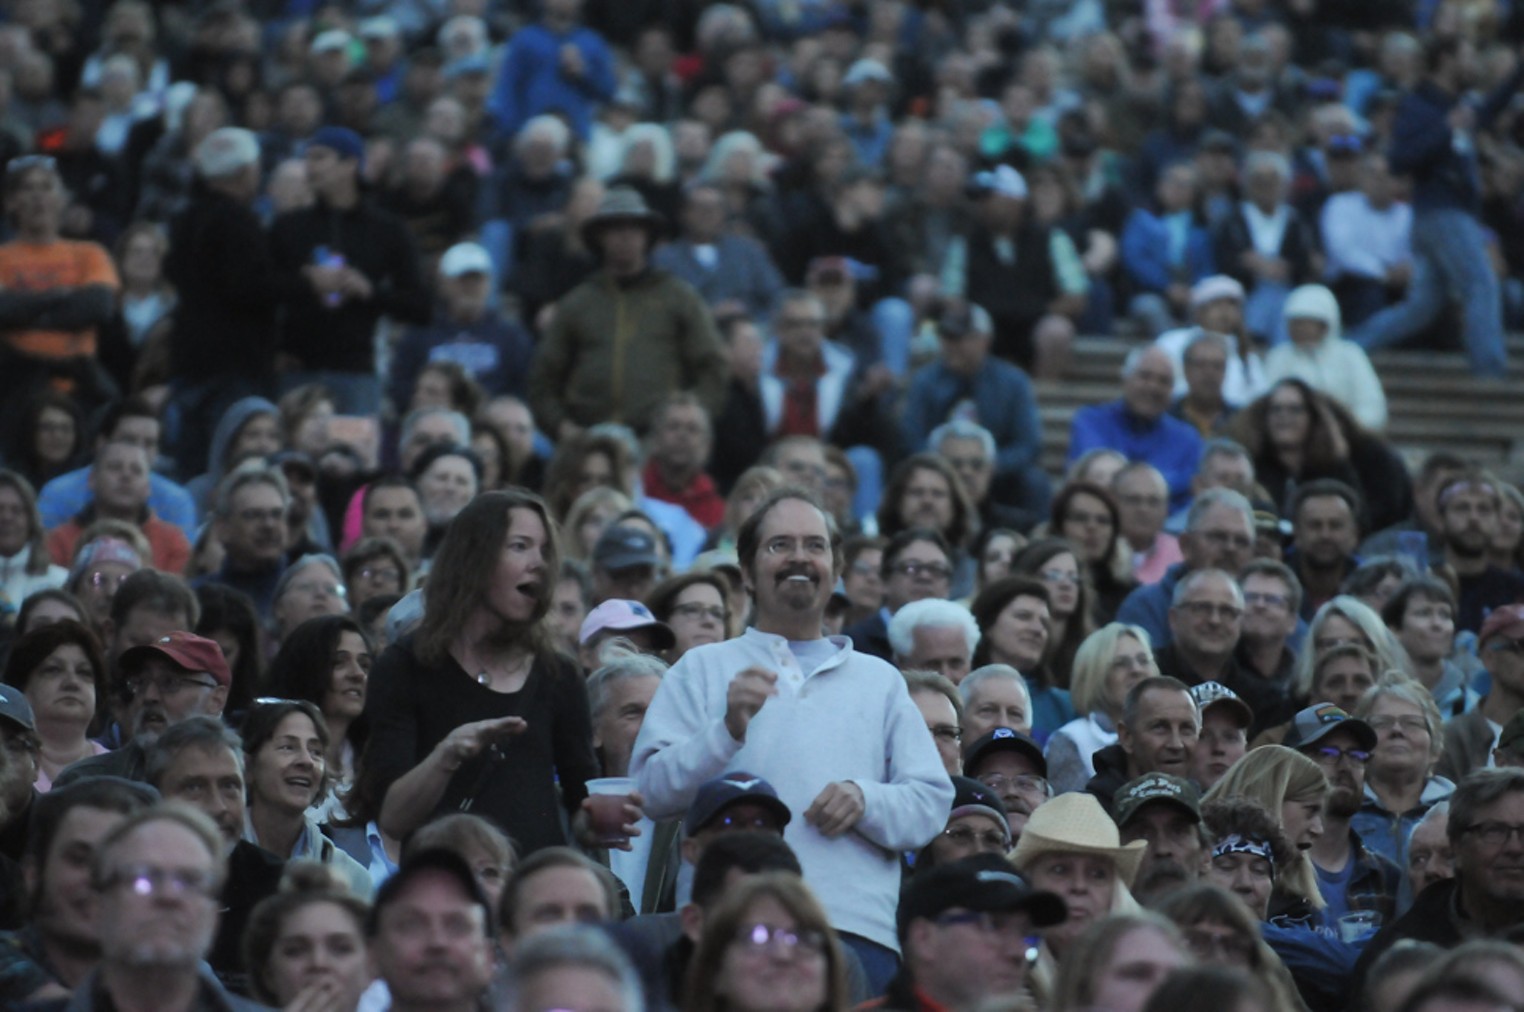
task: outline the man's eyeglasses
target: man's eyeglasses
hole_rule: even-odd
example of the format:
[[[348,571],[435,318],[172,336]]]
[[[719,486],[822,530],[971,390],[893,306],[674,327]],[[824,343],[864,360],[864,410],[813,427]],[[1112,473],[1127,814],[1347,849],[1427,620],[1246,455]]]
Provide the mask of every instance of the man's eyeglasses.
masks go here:
[[[1365,765],[1370,761],[1372,753],[1366,750],[1358,749],[1340,748],[1332,746],[1322,746],[1312,750],[1312,756],[1317,760],[1335,766],[1341,759],[1346,758],[1356,765]]]
[[[1044,778],[1035,774],[1020,774],[1013,776],[995,773],[981,776],[976,779],[999,794],[1008,785],[1020,792],[1028,794],[1039,794],[1049,798],[1052,794],[1052,785]]]
[[[1203,601],[1185,601],[1176,606],[1197,618],[1204,619],[1215,617],[1224,621],[1236,621],[1242,617],[1243,609],[1231,605],[1219,604]]]
[[[146,865],[132,865],[112,872],[97,882],[98,891],[105,892],[126,886],[136,895],[145,897],[169,895],[174,896],[210,897],[215,894],[213,873],[188,869],[167,869]]]
[[[1524,653],[1524,640],[1517,640],[1504,637],[1492,637],[1488,642],[1486,648],[1489,653],[1500,653],[1519,654]]]
[[[1489,847],[1501,847],[1515,834],[1519,835],[1521,843],[1524,843],[1524,825],[1517,825],[1498,822],[1483,822],[1466,827],[1464,833],[1473,836]]]
[[[791,537],[776,537],[766,543],[763,548],[769,556],[780,557],[790,557],[798,550],[801,542]],[[830,554],[831,548],[829,541],[823,538],[805,538],[802,543],[804,553],[811,557],[820,558]]]
[[[394,586],[400,584],[401,578],[401,573],[398,569],[389,567],[362,567],[357,573],[358,577],[369,585],[376,586]]]
[[[1251,606],[1263,605],[1280,608],[1285,608],[1289,606],[1289,599],[1286,595],[1261,592],[1245,592],[1243,596],[1246,605]]]
[[[158,676],[134,675],[123,680],[122,687],[129,698],[135,698],[151,687],[164,697],[171,697],[193,689],[214,689],[218,687],[218,683],[214,681],[206,681],[188,676]]]

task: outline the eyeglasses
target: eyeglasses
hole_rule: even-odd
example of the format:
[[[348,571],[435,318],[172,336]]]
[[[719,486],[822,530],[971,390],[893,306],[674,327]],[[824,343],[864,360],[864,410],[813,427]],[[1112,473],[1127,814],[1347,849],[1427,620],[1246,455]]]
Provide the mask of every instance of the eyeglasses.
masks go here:
[[[934,579],[943,580],[950,579],[952,572],[951,568],[945,564],[932,562],[904,561],[895,564],[890,570],[894,573],[915,578],[924,575]]]
[[[1215,617],[1225,621],[1235,621],[1241,618],[1243,614],[1243,609],[1230,605],[1218,604],[1202,601],[1186,601],[1176,606],[1197,618],[1204,619]]]
[[[215,893],[213,873],[188,869],[166,869],[148,865],[132,865],[112,872],[97,883],[97,890],[103,892],[126,886],[137,896],[211,897]]]
[[[97,590],[107,590],[113,594],[120,589],[128,574],[110,574],[97,572],[91,574],[88,581],[90,587]]]
[[[723,624],[726,618],[725,609],[721,606],[708,606],[696,603],[685,603],[676,605],[672,609],[672,617],[680,617],[688,619],[699,620],[707,617]]]
[[[1368,763],[1372,754],[1368,750],[1341,748],[1330,746],[1323,746],[1312,750],[1312,757],[1321,762],[1325,762],[1330,765],[1336,765],[1343,757],[1358,765],[1364,765]]]
[[[770,950],[775,953],[820,955],[824,952],[826,944],[825,936],[820,932],[809,930],[790,930],[759,923],[742,928],[737,932],[736,941],[744,948],[752,952]]]
[[[983,851],[1003,852],[1008,848],[1007,838],[1002,834],[994,830],[976,831],[966,826],[960,826],[944,830],[941,835],[963,847],[976,847]]]
[[[205,681],[187,676],[158,676],[134,675],[123,680],[122,686],[128,697],[137,697],[150,687],[156,690],[160,696],[171,697],[193,689],[216,689],[219,683]]]
[[[1501,847],[1515,834],[1519,835],[1521,843],[1524,843],[1524,825],[1518,825],[1499,822],[1485,822],[1471,825],[1465,828],[1464,832],[1474,836],[1489,847]]]
[[[1410,715],[1402,716],[1381,715],[1366,718],[1366,723],[1374,730],[1382,732],[1398,728],[1405,732],[1412,733],[1428,733],[1429,728],[1424,717]]]
[[[801,545],[801,540],[789,537],[775,537],[764,544],[764,551],[771,557],[789,557],[794,555]],[[826,538],[803,538],[802,545],[804,553],[810,557],[819,558],[829,555],[831,550],[830,543]]]
[[[1262,605],[1280,608],[1289,608],[1289,597],[1285,595],[1262,592],[1245,592],[1243,595],[1246,606],[1255,606]]]
[[[401,580],[401,573],[398,569],[390,567],[382,568],[363,567],[356,572],[360,580],[372,585],[398,585]]]
[[[761,814],[755,814],[748,816],[727,813],[722,814],[705,824],[704,829],[719,829],[743,831],[755,831],[779,834],[780,830],[772,817]]]
[[[1233,547],[1241,549],[1247,549],[1253,546],[1253,539],[1249,536],[1241,533],[1237,534],[1221,530],[1209,530],[1195,533],[1216,547]]]
[[[1079,585],[1079,574],[1055,569],[1045,569],[1040,571],[1038,575],[1043,582],[1071,586]]]
[[[1253,944],[1246,938],[1234,932],[1216,932],[1201,928],[1186,929],[1185,936],[1188,945],[1196,955],[1204,960],[1220,959],[1232,962],[1250,962],[1255,950]]]
[[[330,597],[344,599],[347,595],[346,589],[340,584],[330,581],[303,581],[305,582],[294,583],[287,587],[287,593],[301,593],[326,598]]]
[[[933,736],[938,742],[957,743],[962,741],[962,729],[954,725],[934,725],[929,728]]]
[[[1020,792],[1030,794],[1040,794],[1047,797],[1052,795],[1052,785],[1043,777],[1035,774],[1020,774],[1011,776],[995,773],[978,777],[978,781],[999,793],[1008,785]]]

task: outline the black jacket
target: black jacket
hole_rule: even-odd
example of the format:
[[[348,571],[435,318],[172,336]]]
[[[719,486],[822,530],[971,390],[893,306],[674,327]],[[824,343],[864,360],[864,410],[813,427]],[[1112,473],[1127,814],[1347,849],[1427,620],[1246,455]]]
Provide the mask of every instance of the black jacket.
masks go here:
[[[1408,939],[1431,943],[1445,949],[1453,948],[1470,936],[1463,933],[1459,903],[1459,879],[1451,879],[1433,883],[1417,896],[1408,911],[1383,928],[1372,938],[1354,968],[1352,994],[1363,993],[1365,977],[1374,962],[1397,942]]]
[[[271,257],[268,237],[252,210],[227,194],[198,187],[190,205],[171,221],[169,251],[164,267],[166,276],[175,287],[179,299],[169,340],[170,367],[175,378],[196,381],[224,375],[262,377],[272,373],[276,338],[276,312],[287,291]]]
[[[1108,814],[1114,815],[1114,794],[1130,780],[1127,770],[1127,754],[1120,744],[1112,744],[1096,751],[1093,758],[1095,774],[1086,785],[1085,792],[1097,798]]]
[[[429,322],[431,303],[413,240],[402,220],[363,199],[346,212],[321,203],[280,216],[271,230],[271,245],[275,263],[289,284],[280,347],[295,356],[305,369],[369,373],[374,367],[374,332],[381,315],[421,325]],[[364,301],[349,299],[336,307],[327,306],[300,273],[303,268],[317,263],[316,252],[321,246],[344,257],[345,264],[362,272],[373,288],[373,297]]]

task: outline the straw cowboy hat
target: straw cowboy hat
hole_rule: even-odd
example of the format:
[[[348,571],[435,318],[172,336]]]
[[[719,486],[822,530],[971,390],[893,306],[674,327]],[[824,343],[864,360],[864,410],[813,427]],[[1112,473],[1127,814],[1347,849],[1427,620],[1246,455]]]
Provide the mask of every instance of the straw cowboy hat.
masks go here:
[[[590,247],[596,247],[597,234],[605,227],[617,223],[634,223],[645,228],[652,243],[665,232],[667,223],[664,217],[648,207],[642,195],[635,189],[625,186],[616,186],[605,194],[596,211],[585,220],[581,228],[583,242]]]
[[[1012,857],[1017,868],[1024,871],[1042,855],[1053,853],[1108,856],[1115,862],[1119,879],[1130,888],[1148,844],[1140,839],[1123,847],[1120,843],[1118,828],[1094,796],[1080,792],[1062,794],[1042,804],[1031,813]]]

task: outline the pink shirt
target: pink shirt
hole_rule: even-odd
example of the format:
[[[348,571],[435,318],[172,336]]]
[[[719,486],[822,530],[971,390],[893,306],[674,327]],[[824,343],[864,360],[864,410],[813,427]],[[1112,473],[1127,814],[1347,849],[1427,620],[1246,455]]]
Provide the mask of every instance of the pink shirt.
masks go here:
[[[1157,536],[1153,545],[1146,551],[1133,553],[1133,574],[1140,584],[1148,585],[1159,581],[1169,567],[1183,560],[1177,537],[1161,531]]]

